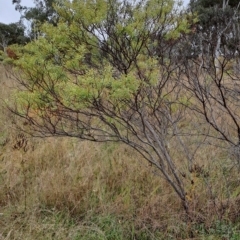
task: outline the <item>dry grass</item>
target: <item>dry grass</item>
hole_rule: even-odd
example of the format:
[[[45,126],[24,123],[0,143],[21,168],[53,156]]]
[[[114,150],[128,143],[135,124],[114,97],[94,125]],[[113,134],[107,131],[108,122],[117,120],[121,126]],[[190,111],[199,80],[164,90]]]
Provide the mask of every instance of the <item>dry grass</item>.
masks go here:
[[[194,218],[191,223],[186,220],[181,204],[176,195],[166,182],[156,173],[154,168],[150,166],[137,154],[125,145],[113,143],[94,143],[82,141],[77,139],[61,138],[35,139],[21,133],[16,129],[14,124],[15,118],[3,108],[0,123],[1,134],[0,139],[0,240],[5,239],[70,239],[158,239],[218,239],[221,234],[228,237],[224,239],[239,239],[230,237],[239,232],[236,223],[239,218],[238,211],[240,204],[238,195],[240,194],[238,169],[234,168],[229,155],[224,149],[220,149],[210,145],[204,145],[196,154],[196,169],[184,179]],[[0,94],[4,98],[8,96],[11,90],[7,87],[11,83],[1,68],[0,77],[2,86]],[[181,166],[182,160],[182,152],[173,145],[171,149],[172,153],[182,170],[188,166]],[[213,230],[220,226],[226,227],[219,232]]]

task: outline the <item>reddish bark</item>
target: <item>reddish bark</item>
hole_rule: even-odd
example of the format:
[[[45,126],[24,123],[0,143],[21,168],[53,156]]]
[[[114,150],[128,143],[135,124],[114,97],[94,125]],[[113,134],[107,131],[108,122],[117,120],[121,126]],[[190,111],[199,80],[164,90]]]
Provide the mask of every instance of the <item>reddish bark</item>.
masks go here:
[[[8,47],[6,50],[6,52],[9,58],[14,59],[14,60],[18,59],[18,57],[14,51],[10,48]]]

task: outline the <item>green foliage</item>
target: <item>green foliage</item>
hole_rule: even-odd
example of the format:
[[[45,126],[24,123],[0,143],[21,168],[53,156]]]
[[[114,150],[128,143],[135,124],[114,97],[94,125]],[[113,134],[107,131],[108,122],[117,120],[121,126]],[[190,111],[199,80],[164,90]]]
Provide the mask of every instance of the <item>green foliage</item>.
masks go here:
[[[28,37],[32,40],[36,40],[39,36],[40,35],[40,31],[39,27],[45,22],[47,22],[56,25],[58,21],[58,15],[55,10],[54,8],[54,4],[56,3],[60,4],[61,2],[62,1],[50,0],[36,0],[32,1],[34,5],[33,7],[24,6],[21,0],[12,0],[12,2],[15,6],[15,10],[19,11],[21,14],[21,18],[20,20],[24,23],[26,23],[27,33]]]
[[[234,0],[228,2],[228,5],[224,6],[223,5],[223,0],[208,1],[204,0],[192,0],[189,5],[192,11],[197,11],[199,16],[199,22],[202,26],[206,28],[210,28],[213,25],[219,28],[218,25],[226,25],[234,14],[234,12],[238,5],[238,1],[234,1]]]
[[[30,7],[24,6],[21,4],[21,0],[12,0],[12,3],[15,4],[15,9],[21,13],[22,15],[21,19],[22,18],[32,21],[34,20],[42,23],[46,21],[49,22],[54,23],[57,19],[56,13],[53,7],[53,4],[57,1],[53,0],[35,0],[32,2],[36,5],[34,7]]]
[[[210,1],[206,0],[191,0],[190,3],[190,5],[195,6],[197,6],[205,8],[210,8],[216,6],[219,8],[221,8],[223,4],[224,0],[214,0]],[[228,3],[231,7],[237,7],[237,6],[239,2],[238,0],[229,0]]]
[[[158,62],[154,57],[146,55],[146,49],[143,43],[150,44],[150,39],[144,39],[149,36],[151,30],[153,33],[158,28],[157,24],[163,24],[167,25],[171,22],[173,23],[177,20],[171,17],[171,13],[173,6],[173,1],[168,1],[163,4],[159,1],[145,1],[138,4],[122,3],[118,1],[112,1],[109,3],[103,0],[96,1],[98,2],[88,1],[80,4],[78,0],[71,2],[67,1],[62,5],[56,6],[56,10],[59,14],[60,20],[57,26],[46,23],[42,25],[41,30],[43,36],[36,41],[30,43],[23,48],[17,50],[20,57],[14,64],[21,70],[22,78],[26,80],[29,91],[20,93],[18,101],[20,104],[22,99],[26,104],[40,108],[47,107],[54,105],[54,101],[60,100],[68,107],[72,107],[76,110],[88,106],[95,99],[100,99],[116,104],[120,101],[131,99],[137,92],[140,86],[144,87],[155,86],[158,84],[159,72],[156,67]],[[111,47],[115,48],[116,53],[122,61],[122,65],[131,64],[127,75],[120,75],[116,81],[113,73],[115,64],[111,64],[114,60],[110,58],[110,63],[97,60],[101,57],[97,39],[98,36],[94,36],[94,32],[89,34],[87,29],[93,28],[99,25],[99,30],[107,24],[111,24],[114,20],[112,29],[108,34],[112,33],[118,35],[119,39],[124,41],[121,47],[126,47],[127,56],[119,47],[119,43],[109,43]],[[187,23],[183,18],[182,22],[178,22],[178,27],[166,33],[167,38],[177,38],[181,32],[185,31]],[[137,79],[136,66],[142,72],[144,72],[145,79]],[[86,60],[87,54],[92,54],[92,65],[95,67],[90,67]],[[118,15],[118,7],[129,16],[127,17],[122,14]],[[158,18],[157,22],[151,26],[149,22],[153,18]],[[111,35],[108,35],[106,41],[111,41]],[[107,22],[109,17],[113,19],[109,23]]]

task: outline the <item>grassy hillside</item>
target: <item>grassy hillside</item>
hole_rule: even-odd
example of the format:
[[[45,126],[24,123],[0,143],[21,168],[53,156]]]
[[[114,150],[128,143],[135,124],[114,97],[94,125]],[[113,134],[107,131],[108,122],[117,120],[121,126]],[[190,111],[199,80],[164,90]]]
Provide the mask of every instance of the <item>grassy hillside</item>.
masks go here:
[[[71,138],[59,138],[37,139],[19,131],[16,124],[23,124],[4,107],[4,102],[1,100],[0,132],[0,239],[18,240],[27,239],[88,240],[153,239],[240,239],[239,210],[240,204],[239,169],[231,155],[227,150],[206,144],[198,151],[196,164],[191,174],[186,177],[187,194],[191,205],[192,219],[186,217],[180,202],[175,193],[152,166],[147,163],[135,152],[123,144],[109,143],[93,143]],[[11,101],[10,97],[15,85],[2,66],[0,70],[1,93],[1,99]],[[170,150],[176,157],[181,165],[181,152],[173,146]]]

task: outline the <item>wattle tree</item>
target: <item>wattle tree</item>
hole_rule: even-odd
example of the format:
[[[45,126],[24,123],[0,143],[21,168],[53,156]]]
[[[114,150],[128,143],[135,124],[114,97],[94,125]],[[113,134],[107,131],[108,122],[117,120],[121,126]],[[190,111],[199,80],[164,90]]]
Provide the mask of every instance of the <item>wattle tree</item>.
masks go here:
[[[189,24],[186,16],[181,13],[173,0],[144,0],[139,2],[112,0],[82,1],[65,1],[55,7],[59,20],[56,25],[47,22],[41,26],[39,38],[23,47],[13,49],[20,58],[11,62],[19,69],[14,78],[23,86],[15,95],[15,105],[9,108],[27,122],[32,134],[40,136],[67,136],[99,142],[122,142],[133,148],[158,170],[160,174],[175,191],[187,212],[189,212],[189,206],[182,172],[186,165],[193,165],[191,153],[187,151],[184,158],[185,164],[177,166],[174,156],[169,152],[169,145],[173,140],[182,149],[186,149],[184,140],[178,136],[179,126],[183,120],[184,106],[179,103],[188,101],[184,93],[180,91],[179,73],[181,73],[179,64],[176,60],[174,47],[181,35],[188,31]]]

